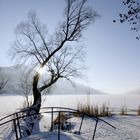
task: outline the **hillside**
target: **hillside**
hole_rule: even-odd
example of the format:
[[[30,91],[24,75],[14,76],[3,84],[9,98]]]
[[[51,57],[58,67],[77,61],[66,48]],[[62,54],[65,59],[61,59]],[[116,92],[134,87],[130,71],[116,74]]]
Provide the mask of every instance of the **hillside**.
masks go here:
[[[15,66],[7,67],[0,67],[0,75],[1,79],[6,80],[7,80],[7,83],[4,89],[4,94],[10,95],[14,94],[14,95],[19,93],[20,88],[19,87],[20,83],[27,77],[28,84],[32,82],[32,78],[31,78],[33,75],[32,76],[33,72],[32,70],[27,67],[23,65],[13,65]],[[28,76],[29,75],[31,76]]]
[[[4,77],[3,78],[8,80],[8,82],[5,88],[6,93],[11,95],[12,94],[18,94],[19,87],[18,89],[18,87],[21,81],[26,77],[28,78],[28,82],[31,86],[32,82],[33,73],[35,72],[35,71],[23,65],[14,65],[16,66],[6,67],[0,67],[0,77]],[[51,94],[58,94],[56,95],[63,94],[98,94],[106,94],[97,90],[80,84],[63,79],[60,80],[58,80],[58,82],[52,86],[52,87],[50,91]]]
[[[125,93],[125,94],[130,95],[140,95],[140,88],[136,88],[138,89],[131,90]]]

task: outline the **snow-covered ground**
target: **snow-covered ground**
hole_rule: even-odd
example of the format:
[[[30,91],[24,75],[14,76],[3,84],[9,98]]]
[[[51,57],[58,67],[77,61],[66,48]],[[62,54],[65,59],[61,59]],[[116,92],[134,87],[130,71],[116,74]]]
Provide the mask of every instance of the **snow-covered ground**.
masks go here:
[[[21,139],[22,140],[57,140],[58,138],[57,133],[56,132],[50,133],[41,132],[41,133],[33,135],[29,137]],[[78,135],[68,133],[62,132],[61,133],[61,138],[60,136],[61,140],[87,140]]]
[[[122,116],[116,115],[118,116],[115,116],[107,118],[102,118],[117,128],[115,129],[114,129],[108,125],[100,121],[99,122],[97,128],[96,134],[95,136],[95,140],[140,140],[140,117],[138,116]],[[66,132],[62,132],[61,130],[61,140],[91,140],[92,138],[93,133],[95,124],[95,122],[94,120],[89,118],[85,118],[83,124],[81,131],[81,135],[77,135],[72,133],[72,132],[77,131],[78,131],[81,119],[77,117],[75,117],[70,120],[73,125],[74,123],[74,127],[71,133]],[[45,118],[41,121],[43,121],[41,124],[41,131],[40,133],[36,133],[29,137],[22,139],[23,140],[57,140],[57,132],[50,132],[48,131],[49,125],[47,127],[47,123],[45,122]]]
[[[115,127],[117,128],[115,129],[113,128],[102,121],[99,121],[98,124],[95,136],[95,140],[140,140],[140,116],[134,115],[127,115],[123,116],[119,115],[114,115],[110,117],[106,117],[100,118],[106,121]],[[91,118],[87,117],[84,118],[82,127],[80,135],[75,134],[75,132],[78,132],[81,121],[81,117],[73,117],[70,119],[67,120],[72,124],[71,130],[69,131],[70,132],[61,130],[61,140],[92,140],[94,128],[95,128],[95,120]],[[52,133],[50,130],[51,120],[51,116],[47,114],[43,114],[43,116],[40,121],[39,124],[39,130],[35,128],[31,136],[23,138],[21,139],[24,140],[57,140],[58,136],[58,133],[57,126],[54,126],[54,130]],[[15,140],[14,131],[12,123],[9,123],[2,126],[0,126],[0,140]],[[54,115],[54,119],[56,117],[55,113]],[[38,126],[38,122],[36,125]]]
[[[97,128],[96,134],[95,136],[95,140],[140,140],[140,116],[132,115],[123,116],[117,115],[113,115],[115,116],[102,118],[104,120],[116,127],[116,129],[114,129],[108,125],[100,121],[99,122]],[[81,120],[81,118],[75,117],[74,117],[69,121],[73,124],[72,133],[64,132],[61,131],[61,140],[91,140],[92,138],[95,125],[95,121],[92,119],[88,118],[84,118],[84,119],[81,131],[81,135],[77,135],[73,134],[73,132],[78,131]],[[39,132],[35,130],[32,136],[22,139],[23,140],[57,140],[57,133],[55,130],[53,133],[49,131],[51,122],[50,122],[49,118],[50,116],[43,115],[45,116],[41,119],[40,126],[40,132]],[[7,124],[9,125],[0,126],[0,140],[14,140],[16,139],[12,137],[13,132],[10,132],[13,130],[11,123]],[[3,107],[5,106],[0,106],[0,118],[1,118],[11,113],[10,106],[9,104],[9,108]],[[15,104],[15,112],[18,105]],[[12,111],[12,113],[14,109],[14,105]],[[8,134],[8,138],[7,136]]]

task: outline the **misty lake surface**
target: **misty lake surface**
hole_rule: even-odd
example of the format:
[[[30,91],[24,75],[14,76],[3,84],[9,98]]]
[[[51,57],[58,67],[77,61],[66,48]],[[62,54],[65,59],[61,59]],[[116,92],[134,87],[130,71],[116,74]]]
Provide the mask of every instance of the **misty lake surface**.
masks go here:
[[[56,106],[61,107],[59,106],[74,108],[76,109],[77,108],[77,104],[81,103],[84,104],[97,105],[102,106],[100,105],[105,104],[111,108],[122,108],[120,107],[125,106],[129,109],[138,109],[138,108],[140,104],[140,95],[46,95],[48,96],[43,96],[42,101],[42,107]],[[6,115],[12,113],[21,108],[22,108],[23,104],[23,103],[25,100],[26,99],[21,96],[7,96],[1,95],[0,98],[0,108],[1,106],[0,112],[0,116],[1,114]]]
[[[102,106],[104,104],[112,108],[122,108],[120,107],[125,106],[130,109],[138,109],[138,108],[140,104],[140,95],[48,95],[45,101],[42,101],[42,106],[62,106],[76,108],[78,103],[83,104],[97,105]]]

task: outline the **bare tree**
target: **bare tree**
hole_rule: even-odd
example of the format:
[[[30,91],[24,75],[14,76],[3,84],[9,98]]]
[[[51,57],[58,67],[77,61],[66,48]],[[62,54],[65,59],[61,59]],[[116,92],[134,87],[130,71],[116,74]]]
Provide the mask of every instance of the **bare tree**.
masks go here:
[[[24,62],[39,68],[38,69],[35,74],[33,78],[32,90],[33,94],[33,103],[31,107],[34,108],[34,113],[37,114],[39,113],[41,104],[41,93],[45,90],[49,88],[61,78],[65,78],[68,79],[74,76],[78,76],[78,72],[82,68],[79,62],[82,57],[82,47],[80,47],[76,44],[82,36],[82,33],[94,19],[98,16],[97,13],[92,10],[87,4],[87,0],[66,0],[66,6],[64,12],[64,18],[60,25],[50,39],[48,35],[46,26],[39,21],[39,19],[34,11],[29,12],[28,19],[20,23],[17,27],[15,31],[17,36],[13,47],[10,52],[13,57]],[[43,69],[45,69],[46,78],[45,82],[40,84],[41,74],[40,74]],[[28,110],[27,115],[33,113],[33,111]],[[31,122],[31,129],[33,126]],[[27,133],[27,127],[25,126]]]
[[[73,76],[78,75],[78,71],[82,68],[78,66],[78,61],[81,55],[81,49],[75,49],[73,42],[78,42],[82,35],[83,29],[84,31],[93,20],[98,16],[97,13],[92,10],[87,4],[87,0],[66,0],[66,5],[64,13],[64,18],[58,29],[55,33],[50,39],[48,36],[46,26],[40,22],[35,12],[31,11],[28,16],[27,20],[22,22],[17,26],[16,31],[17,38],[12,49],[12,56],[13,56],[31,65],[32,64],[40,68],[36,73],[33,79],[33,98],[34,96],[33,106],[36,106],[36,113],[38,113],[40,109],[41,103],[41,92],[49,87],[56,82],[59,78],[64,78],[68,79]],[[40,74],[39,72],[44,68],[46,69],[46,75],[47,79],[44,85],[39,85]]]
[[[30,101],[29,96],[31,95],[32,89],[32,83],[31,83],[29,74],[32,74],[28,71],[29,72],[23,71],[22,76],[19,82],[18,87],[19,87],[18,90],[19,94],[23,95],[25,98],[25,106],[29,107],[30,105]]]
[[[140,0],[123,0],[123,4],[124,4],[126,8],[126,12],[124,13],[120,13],[119,16],[119,20],[121,23],[128,22],[131,26],[131,30],[133,30],[137,32],[140,30]],[[138,36],[136,37],[139,41],[139,33]],[[113,21],[116,22],[116,20]]]
[[[9,80],[3,79],[5,78],[0,78],[0,94],[4,93],[4,89],[8,81]]]
[[[7,85],[8,81],[8,79],[3,73],[1,69],[0,70],[0,94],[2,94],[6,91],[4,90],[6,85]]]

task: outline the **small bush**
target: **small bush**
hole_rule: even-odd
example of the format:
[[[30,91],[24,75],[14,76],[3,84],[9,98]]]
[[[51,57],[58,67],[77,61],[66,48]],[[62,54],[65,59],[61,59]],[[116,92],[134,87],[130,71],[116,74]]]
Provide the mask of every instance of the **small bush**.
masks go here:
[[[62,112],[60,112],[60,123],[62,123],[66,121],[67,120],[67,116]],[[58,124],[59,122],[59,113],[53,122],[55,123],[53,124]]]
[[[80,111],[85,113],[89,115],[93,115],[97,117],[101,117],[110,116],[111,114],[109,110],[109,107],[105,104],[101,105],[103,106],[99,108],[99,106],[97,105],[93,105],[95,106],[91,105],[91,106],[87,104],[84,105],[79,103],[77,106],[77,109]]]
[[[53,123],[58,130],[58,125],[60,123],[60,128],[62,130],[71,132],[71,128],[72,128],[71,122],[67,120],[70,119],[70,118],[67,113],[60,112],[60,116],[59,116],[59,113],[53,122]],[[60,117],[60,118],[59,118]]]
[[[32,101],[29,101],[28,105],[26,101],[23,101],[23,102],[17,110],[17,111],[21,111],[25,109],[26,109],[32,105]]]

